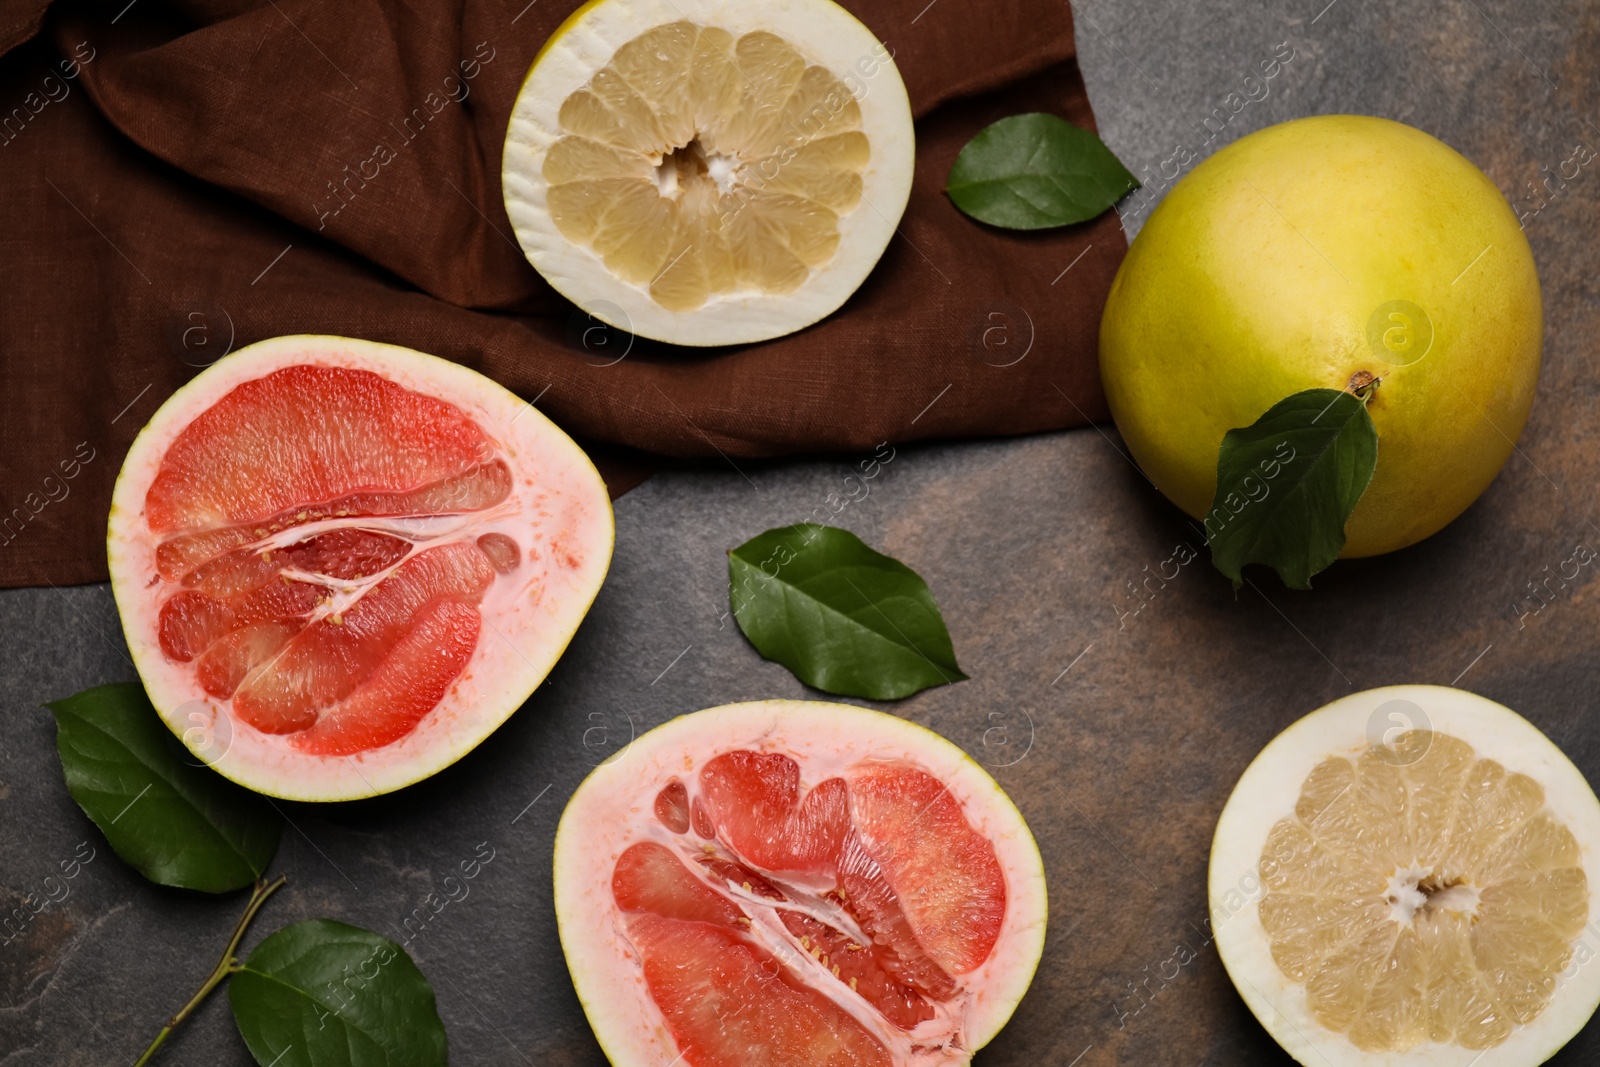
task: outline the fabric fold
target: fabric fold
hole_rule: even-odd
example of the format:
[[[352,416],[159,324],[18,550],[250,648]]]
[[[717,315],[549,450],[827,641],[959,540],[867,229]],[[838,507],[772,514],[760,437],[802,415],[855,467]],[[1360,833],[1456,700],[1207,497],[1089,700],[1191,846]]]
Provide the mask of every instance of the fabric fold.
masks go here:
[[[615,490],[637,480],[637,467],[609,463],[611,450],[708,459],[848,452],[891,441],[1023,433],[1073,426],[1105,415],[1095,362],[1099,312],[1126,245],[1116,215],[1061,230],[1026,235],[985,227],[958,213],[941,191],[954,155],[989,121],[1023,111],[1049,111],[1092,129],[1094,121],[1074,57],[1070,8],[964,0],[861,0],[845,4],[892,49],[919,118],[916,179],[901,230],[867,282],[837,314],[811,328],[766,344],[707,350],[680,349],[609,331],[554,293],[521,256],[500,198],[500,153],[511,105],[537,49],[577,3],[379,2],[144,0],[127,8],[62,0],[43,12],[43,31],[27,40],[44,4],[21,5],[0,19],[0,46],[19,39],[0,65],[0,163],[12,207],[0,241],[0,277],[9,305],[0,320],[0,437],[7,457],[0,480],[0,585],[77,583],[105,578],[103,533],[111,486],[129,441],[158,405],[204,365],[255,340],[286,333],[339,333],[414,347],[472,366],[506,384],[596,451]]]

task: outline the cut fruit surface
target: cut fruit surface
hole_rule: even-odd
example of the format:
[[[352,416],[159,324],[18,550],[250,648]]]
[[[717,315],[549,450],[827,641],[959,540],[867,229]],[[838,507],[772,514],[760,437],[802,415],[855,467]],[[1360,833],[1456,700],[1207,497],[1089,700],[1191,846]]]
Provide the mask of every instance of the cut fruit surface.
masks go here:
[[[834,311],[863,282],[891,239],[910,193],[913,139],[909,102],[886,47],[832,0],[804,0],[783,4],[730,4],[720,0],[593,0],[555,32],[535,60],[513,110],[502,166],[507,210],[527,257],[552,285],[594,316],[628,331],[673,343],[707,345],[763,340],[799,329]]]
[[[617,1064],[701,1067],[763,1063],[823,1067],[963,1064],[1003,1026],[1030,982],[1042,949],[1047,909],[1042,863],[1022,816],[988,775],[951,743],[905,720],[852,706],[795,701],[768,701],[715,708],[679,718],[643,735],[588,777],[569,802],[558,830],[554,862],[556,907],[563,946],[580,999],[607,1055]]]
[[[1600,805],[1582,775],[1543,734],[1512,711],[1475,695],[1443,687],[1399,686],[1352,695],[1302,719],[1274,740],[1246,771],[1219,820],[1209,873],[1212,920],[1219,953],[1247,1004],[1283,1047],[1305,1065],[1439,1064],[1520,1067],[1544,1062],[1576,1034],[1600,1004],[1600,971],[1589,965],[1600,946],[1592,868],[1600,849]]]
[[[148,692],[170,727],[219,772],[259,791],[296,799],[345,799],[388,791],[427,776],[470,750],[521,704],[553,665],[597,592],[609,563],[613,530],[605,487],[582,451],[532,407],[475,371],[409,350],[341,338],[304,336],[261,341],[214,364],[168,400],[134,442],[116,485],[107,537],[111,576],[130,649]]]

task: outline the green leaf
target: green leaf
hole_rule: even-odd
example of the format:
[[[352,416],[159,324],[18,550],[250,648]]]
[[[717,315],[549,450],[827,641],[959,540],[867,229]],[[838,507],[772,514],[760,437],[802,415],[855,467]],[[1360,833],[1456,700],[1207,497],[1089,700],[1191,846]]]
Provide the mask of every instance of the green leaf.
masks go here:
[[[137,682],[104,685],[49,704],[58,725],[57,745],[69,793],[106,837],[116,854],[153,882],[210,892],[224,892],[248,886],[263,874],[278,846],[283,818],[263,799],[231,783],[207,767],[195,764],[187,749],[169,731]]]
[[[1371,480],[1377,460],[1378,437],[1363,400],[1351,393],[1325,388],[1299,392],[1274,405],[1251,426],[1228,431],[1219,450],[1216,495],[1204,524],[1214,563],[1239,588],[1245,563],[1262,563],[1274,569],[1289,588],[1309,589],[1311,576],[1331,565],[1345,545],[1344,525]]]
[[[435,1067],[446,1063],[446,1032],[439,1017],[432,988],[404,950],[393,941],[366,930],[329,920],[309,920],[281,929],[260,943],[230,980],[229,997],[238,1029],[257,1063],[277,1067]]]
[[[899,699],[926,688],[965,679],[955,660],[950,638],[928,587],[915,571],[867,546],[851,532],[826,526],[804,524],[767,531],[729,553],[731,607],[742,631],[762,655],[783,665],[805,684],[827,692],[874,699]]]
[[[1093,219],[1140,184],[1097,136],[1056,116],[1044,113],[1026,113],[998,120],[981,131],[961,150],[947,178],[947,193],[958,208],[975,219],[998,227],[1029,230],[1056,227]]]

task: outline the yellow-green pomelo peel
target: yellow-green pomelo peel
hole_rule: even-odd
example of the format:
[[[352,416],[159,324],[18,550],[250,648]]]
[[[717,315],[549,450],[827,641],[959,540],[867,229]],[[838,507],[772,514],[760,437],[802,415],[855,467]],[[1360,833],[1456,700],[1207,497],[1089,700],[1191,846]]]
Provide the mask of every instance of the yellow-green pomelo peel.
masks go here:
[[[1538,280],[1529,246],[1507,201],[1480,169],[1443,143],[1410,126],[1374,117],[1337,115],[1295,120],[1249,135],[1205,160],[1171,190],[1134,241],[1110,292],[1099,336],[1102,377],[1113,416],[1135,459],[1161,492],[1193,517],[1204,516],[1213,503],[1219,445],[1228,429],[1249,426],[1275,403],[1303,389],[1348,387],[1366,373],[1381,380],[1367,405],[1380,440],[1376,473],[1346,526],[1345,557],[1389,552],[1428,537],[1456,517],[1482,493],[1511,454],[1533,400],[1540,362],[1542,319]]]

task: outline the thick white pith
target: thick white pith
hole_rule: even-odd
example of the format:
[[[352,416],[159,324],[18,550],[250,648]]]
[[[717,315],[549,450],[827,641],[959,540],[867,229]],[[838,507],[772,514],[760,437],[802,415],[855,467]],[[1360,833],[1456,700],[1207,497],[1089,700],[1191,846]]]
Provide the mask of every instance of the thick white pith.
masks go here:
[[[469,752],[521,705],[558,659],[601,586],[612,549],[612,516],[604,484],[583,452],[530,404],[468,368],[403,348],[335,337],[295,336],[264,341],[234,353],[197,376],[165,403],[133,443],[115,487],[108,528],[108,555],[113,587],[130,651],[147,691],[169,727],[218,772],[262,793],[300,800],[344,800],[384,793],[424,778]],[[177,663],[165,656],[159,641],[159,612],[168,592],[155,566],[156,538],[144,520],[145,495],[175,435],[239,383],[306,362],[373,371],[408,389],[452,402],[476,421],[514,472],[514,489],[509,499],[475,516],[334,520],[290,528],[269,538],[285,543],[354,522],[364,529],[393,531],[424,546],[449,540],[469,526],[473,537],[496,530],[514,539],[524,555],[516,572],[498,577],[479,606],[485,624],[473,656],[439,705],[408,735],[389,745],[352,756],[321,756],[298,752],[283,735],[268,735],[234,719],[226,704],[203,692],[191,663]],[[349,583],[320,614],[337,614],[380,576]],[[564,566],[551,553],[549,537],[577,547],[575,566]],[[529,548],[540,550],[541,560],[529,559]]]
[[[1275,738],[1248,767],[1224,809],[1213,841],[1209,877],[1211,919],[1218,951],[1236,987],[1255,1016],[1285,1050],[1308,1067],[1531,1067],[1548,1059],[1582,1029],[1600,1002],[1600,899],[1597,895],[1600,851],[1600,804],[1582,774],[1537,728],[1507,708],[1470,693],[1442,686],[1392,686],[1354,694],[1304,717]],[[1309,1007],[1304,986],[1285,977],[1272,957],[1270,941],[1259,917],[1261,853],[1274,824],[1292,812],[1306,775],[1328,755],[1354,757],[1369,747],[1373,721],[1388,722],[1380,710],[1394,701],[1407,701],[1423,711],[1428,728],[1461,739],[1511,772],[1526,774],[1544,787],[1546,807],[1576,836],[1588,878],[1590,925],[1579,937],[1569,969],[1558,976],[1556,992],[1543,1012],[1502,1043],[1481,1051],[1432,1042],[1404,1052],[1368,1053],[1321,1026]],[[1472,885],[1425,893],[1413,887],[1433,872],[1418,868],[1397,871],[1392,887],[1395,913],[1410,918],[1418,906],[1448,907],[1468,913],[1477,905]]]
[[[1042,952],[1046,915],[1044,875],[1037,849],[1022,817],[987,773],[951,743],[908,721],[853,706],[799,701],[768,701],[719,707],[676,719],[638,738],[587,778],[568,803],[557,834],[554,862],[555,901],[563,946],[579,997],[605,1051],[614,1064],[666,1067],[680,1055],[656,1006],[643,989],[638,958],[610,889],[617,857],[638,840],[658,841],[690,859],[702,842],[692,834],[678,838],[659,823],[652,808],[658,791],[674,776],[686,781],[713,755],[736,749],[787,753],[800,764],[803,790],[871,759],[914,763],[940,779],[960,803],[970,825],[993,843],[1006,882],[1007,908],[993,951],[980,967],[959,978],[966,991],[910,1036],[885,1022],[865,1000],[853,994],[798,945],[778,918],[772,902],[714,880],[707,883],[730,896],[752,917],[752,937],[864,1024],[903,1065],[961,1064],[999,1031],[1025,992]],[[859,938],[862,932],[821,894],[793,903],[802,910]],[[916,1039],[950,1034],[954,1027],[963,1032],[965,1049],[911,1051]]]
[[[558,291],[594,317],[635,334],[679,344],[703,346],[763,341],[805,327],[835,311],[859,288],[892,240],[909,198],[914,166],[914,134],[908,97],[888,50],[855,18],[831,0],[782,0],[758,4],[735,4],[722,0],[602,0],[583,6],[552,37],[531,68],[513,108],[503,154],[502,175],[507,212],[527,259]],[[548,212],[543,164],[549,148],[561,136],[560,105],[611,59],[617,48],[654,27],[684,20],[725,29],[734,36],[763,30],[784,38],[811,62],[827,68],[849,86],[862,112],[862,131],[871,143],[871,159],[862,173],[862,204],[839,219],[839,247],[832,260],[789,293],[738,292],[713,296],[705,305],[690,311],[670,311],[654,301],[645,288],[618,280],[592,250],[575,244],[560,233]]]

